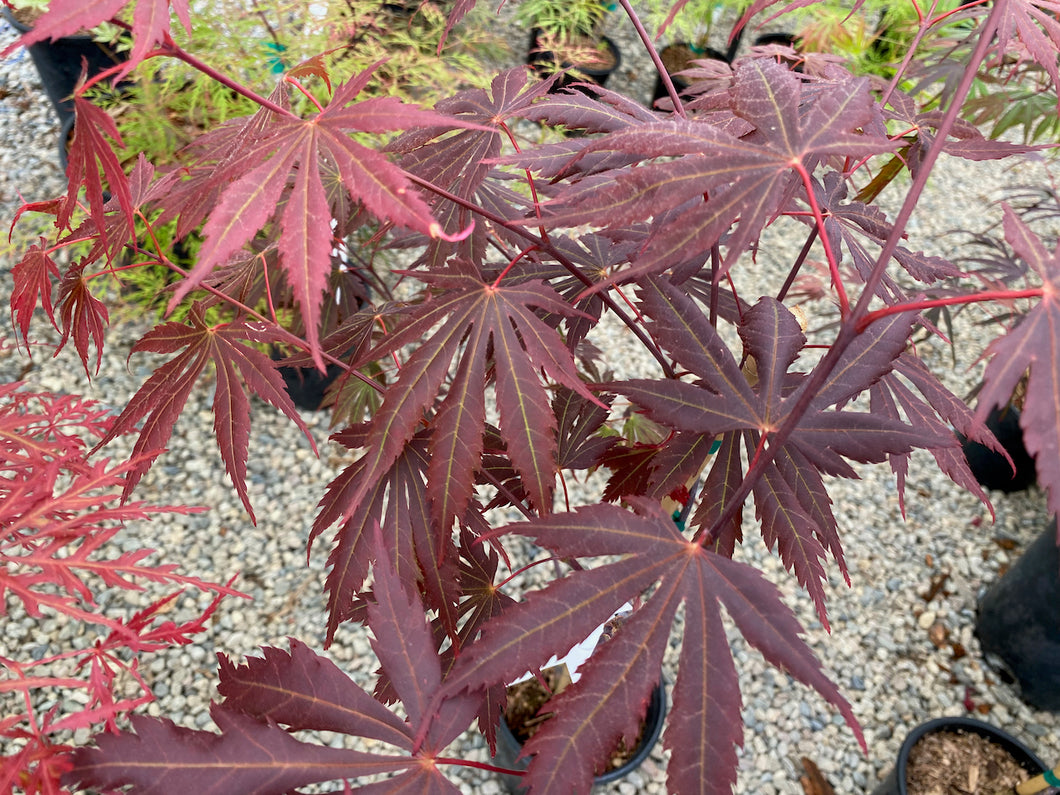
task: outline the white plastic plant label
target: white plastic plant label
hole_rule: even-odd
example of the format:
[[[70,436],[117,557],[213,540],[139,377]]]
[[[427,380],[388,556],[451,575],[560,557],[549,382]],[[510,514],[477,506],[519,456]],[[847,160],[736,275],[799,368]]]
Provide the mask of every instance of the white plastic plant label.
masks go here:
[[[597,627],[587,638],[577,644],[563,657],[558,659],[554,656],[542,667],[542,671],[559,665],[566,665],[571,682],[577,682],[580,676],[579,668],[591,655],[600,641],[607,626],[616,618],[623,619],[632,614],[632,603],[626,602],[605,622]],[[525,674],[510,682],[509,686],[528,680],[534,676],[534,672],[528,671]]]

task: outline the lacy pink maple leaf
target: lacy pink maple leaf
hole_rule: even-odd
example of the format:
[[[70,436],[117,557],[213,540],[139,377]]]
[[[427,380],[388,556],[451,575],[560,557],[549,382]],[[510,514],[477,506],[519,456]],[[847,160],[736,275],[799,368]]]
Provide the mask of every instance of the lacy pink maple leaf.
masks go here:
[[[178,573],[174,565],[147,561],[153,550],[143,548],[116,553],[115,538],[123,524],[164,512],[189,513],[195,509],[118,503],[127,472],[141,462],[88,461],[85,456],[89,441],[105,436],[114,419],[110,412],[99,405],[71,395],[59,396],[22,392],[18,383],[0,386],[0,558],[0,592],[7,604],[20,603],[27,615],[55,617],[109,630],[93,643],[23,660],[15,640],[0,661],[6,675],[0,690],[23,700],[27,710],[7,714],[0,722],[0,752],[0,791],[51,792],[59,792],[59,777],[69,766],[70,747],[62,742],[63,732],[103,725],[115,729],[115,718],[153,699],[150,690],[138,673],[139,654],[185,643],[202,628],[223,595],[237,594],[232,589]],[[142,590],[144,581],[176,584],[218,594],[199,617],[180,623],[160,619],[160,613],[180,592],[153,601],[127,620],[96,602],[99,588]],[[74,698],[61,697],[78,690]]]
[[[1019,381],[1026,376],[1027,386],[1020,422],[1027,450],[1035,459],[1039,481],[1048,491],[1047,503],[1051,513],[1060,512],[1060,404],[1057,400],[1056,386],[1060,381],[1060,246],[1050,253],[1039,237],[1006,205],[1003,220],[1005,237],[1015,252],[1042,280],[1042,294],[1040,302],[1025,314],[1007,334],[991,343],[987,351],[991,359],[984,373],[976,414],[977,421],[983,422],[992,407],[1008,405]]]

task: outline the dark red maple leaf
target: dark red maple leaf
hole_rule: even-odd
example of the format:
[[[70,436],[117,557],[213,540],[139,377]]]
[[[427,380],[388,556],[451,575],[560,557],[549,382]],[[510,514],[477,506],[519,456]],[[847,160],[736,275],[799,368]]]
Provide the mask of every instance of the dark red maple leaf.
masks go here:
[[[870,411],[899,419],[903,416],[912,426],[922,428],[931,435],[945,434],[952,428],[962,435],[995,450],[1002,450],[998,441],[984,425],[976,426],[971,409],[942,385],[922,362],[909,353],[903,353],[896,362],[894,372],[885,375],[870,388]],[[973,494],[992,511],[988,498],[972,472],[962,449],[951,447],[934,447],[929,450],[941,470],[955,483]],[[909,454],[890,454],[890,462],[897,479],[899,503],[904,516],[905,479],[908,468]]]
[[[478,205],[511,220],[518,218],[516,208],[526,202],[508,186],[507,175],[499,174],[491,167],[506,140],[505,125],[527,112],[534,102],[546,96],[551,81],[531,81],[527,69],[519,67],[501,72],[492,79],[489,89],[467,89],[437,103],[434,110],[456,120],[468,128],[454,131],[451,123],[407,131],[392,142],[386,150],[403,154],[399,163],[404,170],[466,201],[474,200]],[[455,243],[442,238],[430,239],[418,263],[441,265],[454,254],[477,261],[484,259],[490,235],[498,235],[513,242],[519,239],[501,224],[488,230],[484,224],[477,224],[468,238]],[[438,198],[433,205],[434,216],[450,236],[457,235],[469,225],[473,216],[469,209],[444,198]]]
[[[598,435],[598,431],[603,427],[608,415],[607,410],[598,404],[589,401],[569,388],[561,388],[552,402],[552,408],[557,420],[558,434],[557,465],[562,469],[578,470],[595,467],[609,448],[617,442],[617,438]]]
[[[208,327],[199,304],[190,310],[186,323],[169,322],[156,327],[134,345],[132,353],[144,351],[167,354],[181,353],[157,369],[129,402],[99,446],[120,434],[132,431],[140,421],[145,420],[133,449],[138,465],[130,471],[123,491],[126,500],[151,463],[163,450],[193,387],[208,365],[213,363],[216,379],[213,407],[215,433],[225,466],[247,511],[254,517],[245,482],[249,435],[250,406],[246,389],[280,410],[298,426],[315,447],[312,437],[287,393],[274,363],[251,343],[267,344],[277,342],[280,336],[263,325],[243,320]]]
[[[457,631],[456,551],[449,534],[441,532],[433,525],[428,508],[425,486],[429,458],[428,447],[429,432],[422,431],[403,448],[393,465],[374,481],[368,481],[369,475],[364,458],[348,467],[329,484],[311,534],[310,542],[325,529],[346,515],[338,530],[335,545],[328,559],[330,569],[327,579],[329,617],[325,643],[330,644],[340,623],[350,618],[351,608],[370,568],[372,531],[377,524],[383,526],[392,565],[406,581],[421,582],[449,633]],[[334,435],[333,440],[351,448],[361,448],[365,443],[369,426],[363,424]],[[351,494],[364,492],[358,502],[352,501]]]
[[[556,713],[525,747],[526,753],[537,753],[523,782],[534,792],[588,792],[594,767],[606,756],[620,736],[633,739],[657,678],[676,610],[684,603],[686,628],[665,741],[669,750],[668,791],[728,795],[736,775],[735,747],[742,744],[741,722],[731,719],[740,709],[738,680],[718,608],[723,605],[746,639],[771,662],[819,692],[840,710],[861,741],[861,734],[848,703],[820,669],[810,650],[798,638],[801,629],[776,588],[753,567],[731,560],[685,538],[655,502],[632,497],[637,514],[609,505],[596,505],[503,528],[497,532],[523,534],[562,557],[621,555],[617,562],[571,574],[527,595],[525,600],[485,626],[481,638],[461,651],[437,698],[511,680],[526,670],[538,670],[554,654],[563,655],[625,602],[638,600],[657,583],[650,597],[583,666],[580,680],[550,702]]]
[[[756,365],[753,385],[699,307],[666,281],[656,277],[640,289],[644,311],[653,321],[649,326],[654,338],[700,382],[637,380],[606,384],[605,388],[627,395],[660,424],[711,439],[720,435],[725,452],[714,464],[703,493],[704,504],[728,508],[739,466],[736,433],[747,447],[748,461],[756,458],[799,400],[802,376],[788,371],[807,342],[795,317],[778,302],[766,298],[746,312],[739,330],[748,355]],[[911,427],[898,419],[850,409],[836,410],[890,371],[907,338],[911,316],[908,312],[854,340],[786,439],[752,489],[766,544],[777,547],[781,558],[811,595],[825,626],[823,557],[828,549],[843,566],[837,531],[820,474],[857,477],[845,459],[874,463],[918,447],[956,446],[952,434]],[[720,516],[700,510],[693,519],[706,532]],[[730,549],[739,524],[717,529],[726,536],[721,548]]]
[[[41,238],[39,242],[31,246],[19,262],[15,264],[12,272],[13,286],[10,302],[13,319],[23,339],[27,341],[33,314],[39,302],[53,326],[56,326],[52,303],[52,280],[59,275],[58,267],[48,252],[46,239]]]
[[[86,264],[82,262],[70,267],[61,282],[58,304],[60,311],[62,334],[59,349],[72,339],[77,352],[86,372],[89,373],[89,345],[93,344],[96,349],[96,373],[102,362],[104,334],[109,315],[105,305],[93,295],[83,272]]]
[[[880,247],[894,229],[882,210],[855,200],[847,201],[847,185],[843,175],[835,171],[828,171],[818,184],[815,180],[818,203],[825,218],[824,228],[839,262],[843,261],[844,252],[848,252],[861,279],[868,279],[878,256],[865,245]],[[933,283],[943,279],[962,276],[960,269],[943,259],[897,246],[893,256],[909,275],[920,282]],[[885,274],[877,288],[877,294],[885,301],[907,300],[906,292],[890,274]]]
[[[127,234],[131,234],[136,213],[129,178],[124,171],[111,142],[120,147],[124,145],[114,119],[104,111],[77,95],[75,101],[76,122],[67,165],[68,193],[60,208],[56,223],[61,228],[68,228],[73,213],[77,207],[79,191],[84,188],[88,201],[91,219],[97,230],[104,230],[107,226],[105,190],[109,190],[121,211],[110,220],[120,222]],[[114,245],[104,245],[108,262],[115,256],[117,249]],[[109,235],[104,241],[111,241]]]
[[[709,123],[681,118],[636,124],[602,137],[582,151],[616,152],[666,160],[619,171],[602,185],[596,182],[577,183],[545,206],[546,222],[564,225],[591,223],[622,224],[677,210],[678,216],[656,225],[630,269],[621,273],[623,280],[655,273],[705,254],[736,223],[726,242],[729,262],[743,251],[784,204],[798,184],[795,163],[811,171],[821,157],[834,153],[872,155],[894,148],[887,136],[863,132],[875,118],[867,82],[862,79],[829,82],[804,98],[798,78],[770,58],[743,62],[736,69],[733,112],[755,127],[752,134],[739,138]],[[523,161],[533,168],[532,157]]]
[[[1042,299],[1005,335],[992,342],[987,351],[990,360],[985,371],[976,414],[976,422],[983,423],[991,408],[1008,404],[1019,381],[1026,376],[1027,386],[1020,422],[1027,450],[1035,459],[1039,482],[1048,492],[1047,502],[1050,512],[1060,512],[1060,405],[1056,398],[1056,386],[1060,381],[1060,247],[1049,253],[1042,240],[1005,204],[1003,226],[1006,239],[1016,253],[1042,280]]]
[[[118,75],[122,77],[144,58],[153,46],[164,41],[170,30],[171,10],[176,12],[186,31],[191,31],[188,0],[51,0],[47,9],[34,24],[33,28],[1,53],[0,57],[6,57],[16,46],[26,46],[38,42],[72,36],[114,19],[123,8],[136,1],[136,7],[132,15],[132,48],[129,53],[128,64]]]
[[[331,265],[332,218],[323,181],[324,169],[334,170],[353,202],[359,202],[379,219],[414,229],[435,239],[448,237],[402,170],[377,151],[353,140],[349,132],[376,133],[431,125],[464,126],[460,121],[385,97],[355,101],[375,71],[373,66],[338,86],[325,109],[306,118],[267,109],[198,142],[203,158],[194,168],[195,177],[180,188],[194,217],[208,216],[202,231],[204,240],[195,266],[175,292],[171,307],[262,230],[272,218],[277,222],[279,261],[301,312],[314,362],[323,370],[319,349],[320,306]],[[285,110],[287,89],[281,82],[274,107]],[[213,205],[201,204],[205,195]]]
[[[407,323],[385,338],[366,358],[375,361],[412,344],[418,346],[402,365],[396,381],[387,388],[382,405],[373,418],[360,464],[366,469],[362,484],[348,495],[346,503],[351,511],[391,466],[424,418],[424,411],[431,406],[455,359],[457,371],[430,424],[432,431],[427,493],[435,523],[443,529],[451,526],[453,518],[461,515],[471,496],[474,470],[479,467],[483,448],[487,381],[493,381],[500,417],[500,429],[508,453],[533,504],[541,511],[549,511],[556,467],[556,419],[549,407],[539,370],[591,401],[596,401],[578,376],[573,359],[556,331],[536,317],[535,308],[567,316],[577,313],[549,287],[537,281],[512,285],[486,280],[472,267],[455,263],[447,274],[417,274],[441,294],[417,308]]]

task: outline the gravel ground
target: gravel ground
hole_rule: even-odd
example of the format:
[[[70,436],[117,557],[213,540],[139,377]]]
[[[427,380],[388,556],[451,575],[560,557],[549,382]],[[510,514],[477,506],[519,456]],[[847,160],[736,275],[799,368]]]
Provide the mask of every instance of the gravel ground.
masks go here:
[[[1037,490],[1014,496],[991,494],[997,518],[940,474],[926,455],[913,457],[903,520],[893,477],[886,467],[859,467],[860,481],[833,483],[831,489],[853,581],[848,588],[833,571],[829,597],[830,635],[824,631],[794,580],[760,542],[752,538],[739,554],[763,568],[778,584],[806,627],[806,638],[853,707],[870,747],[866,756],[838,715],[818,696],[771,667],[733,631],[731,641],[741,678],[746,745],[740,756],[738,793],[800,793],[801,757],[813,759],[839,793],[866,793],[888,771],[908,730],[936,716],[965,714],[969,699],[977,716],[1019,736],[1047,760],[1060,760],[1060,723],[1055,715],[1030,710],[983,665],[972,629],[977,597],[1039,532],[1045,521],[1043,495]],[[147,667],[158,701],[147,708],[187,726],[213,727],[205,708],[216,684],[214,653],[221,650],[238,659],[265,644],[285,645],[289,635],[321,648],[324,556],[315,555],[306,571],[305,542],[322,489],[344,462],[328,443],[325,417],[304,416],[322,453],[318,459],[297,431],[272,410],[258,404],[253,416],[249,484],[259,523],[252,525],[228,485],[211,433],[210,386],[202,383],[183,414],[169,451],[144,480],[137,496],[150,501],[209,505],[209,513],[129,527],[120,542],[131,549],[147,543],[191,574],[223,582],[236,571],[253,601],[228,600],[197,645],[151,657]],[[22,53],[0,64],[0,210],[7,220],[21,201],[46,198],[64,189],[55,158],[56,126],[27,57]],[[976,208],[976,221],[984,227],[999,215],[991,204],[1008,185],[1048,179],[1042,165],[1025,165],[1011,172],[995,164],[944,163],[909,229],[911,247],[946,254],[947,232]],[[10,350],[0,354],[0,382],[24,372],[29,388],[86,394],[118,409],[150,373],[143,355],[125,361],[143,320],[118,314],[110,327],[107,352],[99,375],[89,382],[71,352],[55,358],[38,350],[31,361]],[[51,619],[33,621],[9,598],[0,653],[14,658],[70,646],[75,628]],[[328,654],[361,683],[370,684],[375,663],[364,631],[345,628]],[[652,78],[646,63],[634,58],[629,25],[610,24],[627,57],[612,87],[642,99],[650,95]],[[753,278],[769,279],[792,255],[794,243],[779,228],[762,248],[758,267],[745,270],[744,296],[756,295]],[[665,758],[661,742],[638,772],[603,791],[628,794],[664,792]],[[605,323],[596,338],[632,375],[654,371],[620,329]],[[975,381],[977,369],[951,369],[948,348],[926,346],[922,351],[960,395]],[[458,773],[463,791],[487,795],[501,791],[495,778],[464,768]],[[966,321],[958,337],[960,362],[975,362],[981,349],[978,328]],[[452,754],[485,760],[483,742],[469,734]],[[143,594],[121,593],[130,611],[157,595],[150,589]],[[6,251],[0,269],[6,302],[11,254]],[[197,604],[190,596],[176,606],[175,618],[191,612]],[[673,682],[677,648],[670,649],[664,675]],[[929,602],[923,596],[944,576],[945,584]],[[9,29],[1,27],[0,46],[13,39]],[[1011,539],[1017,548],[1004,550],[996,539]],[[937,647],[928,633],[946,637]]]

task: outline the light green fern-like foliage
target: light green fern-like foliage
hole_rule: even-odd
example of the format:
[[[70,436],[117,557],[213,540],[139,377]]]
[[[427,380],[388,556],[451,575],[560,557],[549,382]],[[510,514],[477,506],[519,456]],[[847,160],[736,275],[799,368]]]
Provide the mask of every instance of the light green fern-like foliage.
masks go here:
[[[214,67],[267,96],[284,71],[325,50],[331,52],[326,64],[334,84],[382,60],[363,96],[394,96],[426,105],[461,88],[484,84],[483,59],[495,56],[504,44],[489,34],[475,12],[450,37],[441,55],[434,49],[446,22],[443,10],[429,0],[407,15],[390,10],[379,0],[333,0],[327,3],[293,2],[289,0],[215,0],[196,18],[190,36],[177,25],[173,30],[176,42]],[[177,152],[201,131],[256,110],[252,103],[213,80],[168,59],[149,59],[136,70],[133,84],[123,99],[111,107],[129,152],[144,151],[152,163],[173,163]],[[326,101],[324,84],[318,80],[305,86],[321,101]]]
[[[700,50],[710,46],[721,51],[725,50],[734,25],[749,4],[749,0],[691,0],[675,15],[671,16],[672,2],[668,0],[646,0],[645,21],[650,31],[660,38],[665,37],[666,41],[687,43]]]
[[[536,28],[548,35],[560,39],[569,39],[593,36],[608,14],[608,6],[600,0],[520,0],[516,8],[515,20],[527,28]]]

